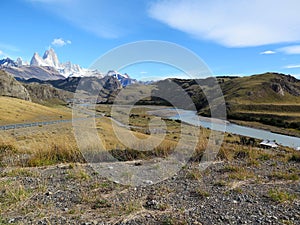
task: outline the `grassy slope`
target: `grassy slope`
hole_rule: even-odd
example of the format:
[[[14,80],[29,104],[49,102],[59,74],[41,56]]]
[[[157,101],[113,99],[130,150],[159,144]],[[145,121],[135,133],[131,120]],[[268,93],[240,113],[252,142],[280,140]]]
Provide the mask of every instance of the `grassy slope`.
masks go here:
[[[241,104],[264,104],[287,105],[296,105],[294,104],[300,105],[300,97],[291,95],[287,92],[284,92],[284,96],[280,95],[271,89],[270,84],[272,83],[272,79],[280,78],[280,75],[271,73],[256,75],[247,77],[243,77],[232,79],[225,81],[225,83],[221,85],[225,98],[229,102],[233,102]],[[300,83],[296,84],[300,89]]]
[[[300,81],[290,76],[274,73],[267,73],[263,74],[244,77],[219,77],[218,80],[225,99],[228,119],[237,123],[246,122],[248,126],[266,128],[265,125],[269,125],[273,126],[272,131],[294,135],[300,135]],[[211,88],[215,83],[209,79],[199,80],[197,84],[194,80],[172,79],[178,85],[178,89],[184,89],[190,96],[200,115],[206,116],[210,116],[210,108],[206,100],[206,97],[201,89],[208,91],[215,90]],[[160,89],[165,96],[175,97],[181,93],[175,87],[168,91],[169,82],[166,80],[157,83],[157,88]],[[187,104],[180,105],[180,101],[177,106],[180,108],[190,108]],[[198,83],[202,84],[200,88]]]
[[[274,79],[283,79],[282,75],[270,73],[246,77],[244,77],[226,80],[225,82],[221,84],[225,99],[228,105],[228,119],[252,122],[254,123],[252,125],[257,127],[257,122],[264,124],[278,126],[278,127],[293,128],[299,129],[300,117],[300,97],[291,94],[285,90],[283,95],[278,94],[271,88],[271,84],[274,83]],[[300,89],[300,82],[291,84]],[[299,133],[297,132],[293,134]]]
[[[19,123],[39,121],[66,119],[71,118],[71,110],[63,107],[53,108],[55,107],[48,107],[27,101],[22,100],[14,98],[0,96],[0,125]]]

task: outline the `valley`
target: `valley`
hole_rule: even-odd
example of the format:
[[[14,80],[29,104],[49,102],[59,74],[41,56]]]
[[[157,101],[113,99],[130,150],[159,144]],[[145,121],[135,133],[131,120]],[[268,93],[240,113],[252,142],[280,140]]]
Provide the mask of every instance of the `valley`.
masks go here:
[[[13,71],[20,69],[18,63],[0,70],[0,125],[46,122],[32,127],[18,127],[0,131],[0,224],[214,224],[235,222],[241,224],[264,224],[268,223],[295,224],[300,220],[299,207],[300,152],[291,147],[280,145],[276,148],[268,148],[260,144],[264,139],[262,133],[255,138],[227,132],[215,131],[177,117],[173,109],[168,111],[172,102],[185,113],[192,109],[206,122],[228,120],[232,123],[264,129],[293,136],[300,136],[300,81],[290,75],[268,73],[244,77],[222,77],[193,80],[173,78],[147,83],[131,79],[128,74],[121,74],[116,71],[109,71],[106,75],[57,77],[52,79],[33,76],[29,78]],[[214,84],[219,85],[225,101],[226,118],[222,117],[210,118],[211,110],[204,92],[214,95]],[[49,65],[21,66],[21,70],[48,69]],[[176,98],[184,92],[189,101]],[[45,57],[34,63],[50,62]],[[66,121],[52,125],[51,121]],[[60,71],[52,65],[51,70]],[[151,171],[156,171],[156,176],[151,175]]]
[[[251,225],[300,225],[300,1],[294,0],[279,1],[267,0],[254,1],[220,0],[137,0],[131,1],[59,0],[12,0],[0,2],[1,27],[0,44],[0,225]]]
[[[0,131],[1,166],[0,189],[0,221],[4,224],[50,223],[55,224],[97,224],[103,222],[107,224],[134,223],[145,224],[199,224],[226,223],[230,221],[240,221],[240,223],[269,223],[292,224],[300,219],[297,209],[299,205],[299,190],[300,156],[299,151],[281,146],[276,149],[266,149],[259,145],[260,140],[251,140],[246,137],[226,133],[217,156],[207,169],[199,171],[199,166],[206,166],[203,160],[211,130],[203,128],[196,129],[193,140],[197,139],[197,145],[189,161],[177,172],[170,177],[152,185],[133,186],[121,184],[104,176],[103,172],[94,170],[97,163],[87,163],[84,155],[88,152],[80,152],[76,143],[73,124],[66,123],[4,131]],[[96,111],[107,116],[96,118],[96,130],[105,147],[102,151],[115,157],[119,161],[100,163],[104,170],[115,171],[120,166],[128,166],[137,171],[150,163],[156,163],[167,159],[183,135],[180,121],[165,119],[167,131],[164,142],[152,151],[144,151],[140,145],[139,151],[125,147],[119,140],[113,128],[113,124],[122,133],[131,130],[136,137],[146,139],[150,137],[148,123],[154,116],[147,113],[155,108],[149,106],[136,106],[130,111],[129,122],[132,128],[126,128],[110,119],[111,105],[97,105]],[[88,138],[88,146],[99,146],[99,140]],[[11,99],[11,105],[17,104],[19,100]],[[118,111],[121,115],[127,110]],[[228,205],[233,210],[227,211]],[[85,121],[81,126],[87,126]],[[195,128],[190,127],[190,132]]]

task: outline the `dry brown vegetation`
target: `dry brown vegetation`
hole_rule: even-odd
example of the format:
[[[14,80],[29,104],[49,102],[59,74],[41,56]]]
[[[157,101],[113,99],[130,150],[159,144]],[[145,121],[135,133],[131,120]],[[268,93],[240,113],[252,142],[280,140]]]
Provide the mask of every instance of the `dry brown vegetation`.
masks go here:
[[[31,102],[18,99],[0,96],[0,125],[5,125],[9,124],[22,123],[54,120],[69,119],[72,117],[70,109],[61,106],[51,107],[44,106]]]
[[[209,210],[209,205],[218,202],[214,209],[219,208],[218,204],[223,204],[224,198],[232,199],[225,203],[235,207],[231,201],[245,195],[253,202],[260,204],[261,199],[270,201],[274,205],[290,203],[295,205],[300,197],[284,185],[289,184],[291,188],[299,179],[299,166],[295,166],[299,161],[299,153],[291,149],[282,147],[276,150],[263,149],[258,146],[259,141],[236,135],[225,134],[224,140],[213,164],[206,171],[200,171],[198,165],[205,153],[211,130],[200,128],[197,133],[188,133],[184,135],[199,140],[190,162],[184,166],[177,176],[148,189],[135,189],[106,180],[90,168],[78,148],[71,123],[44,126],[4,131],[0,131],[0,169],[4,169],[0,181],[0,224],[8,223],[9,218],[16,218],[16,216],[34,218],[34,221],[50,221],[55,224],[53,217],[66,218],[73,221],[89,221],[97,216],[99,221],[110,221],[114,224],[120,221],[127,221],[147,215],[155,215],[162,224],[186,224],[190,215],[185,216],[185,211],[195,203],[195,207],[212,201],[199,211]],[[113,121],[108,117],[96,118],[96,126],[97,136],[87,136],[84,141],[85,145],[84,154],[100,153],[108,150],[113,156],[121,161],[134,161],[133,165],[137,167],[146,160],[158,157],[163,158],[172,153],[180,138],[181,122],[170,120],[165,120],[167,131],[164,141],[158,146],[150,151],[140,151],[150,147],[136,144],[135,149],[127,147],[119,141],[112,127]],[[146,108],[138,108],[133,111],[130,122],[134,127],[129,128],[115,124],[115,128],[122,134],[132,129],[132,134],[142,140],[147,140],[150,136],[148,123],[153,117],[146,114]],[[103,143],[102,149],[99,144],[95,137],[100,137]],[[267,183],[273,183],[271,187],[267,187]],[[216,215],[212,211],[208,211],[212,215]],[[259,185],[258,189],[252,188]]]

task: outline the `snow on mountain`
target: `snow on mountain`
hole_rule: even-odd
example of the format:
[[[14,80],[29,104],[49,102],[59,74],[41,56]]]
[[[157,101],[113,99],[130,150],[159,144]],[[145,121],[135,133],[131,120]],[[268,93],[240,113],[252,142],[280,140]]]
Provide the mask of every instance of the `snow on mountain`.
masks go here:
[[[45,62],[48,66],[52,66],[52,67],[56,68],[60,67],[60,64],[58,58],[56,54],[52,48],[48,49],[50,50],[46,50],[43,56],[44,63]]]
[[[17,67],[26,66],[28,65],[28,62],[23,61],[21,57],[18,57],[16,61],[16,64],[19,66]]]
[[[50,66],[45,62],[44,62],[43,58],[36,52],[35,52],[30,62],[30,66]]]
[[[13,60],[7,57],[8,58],[0,60],[0,68],[3,67],[16,67],[18,66],[16,62]]]
[[[64,63],[60,63],[57,55],[54,50],[55,49],[49,48],[51,49],[46,50],[42,58],[36,51],[31,59],[31,60],[29,65],[23,62],[22,58],[19,58],[15,61],[8,58],[6,59],[0,60],[0,67],[5,67],[14,71],[25,73],[24,71],[35,71],[38,70],[38,67],[43,70],[49,71],[57,77],[61,76],[66,77],[96,77],[100,78],[107,77],[112,77],[120,81],[123,87],[133,84],[137,83],[138,81],[130,78],[128,74],[122,74],[117,71],[113,70],[108,71],[106,75],[96,70],[87,69],[83,68],[76,64],[74,64],[69,61]],[[27,78],[31,76],[26,72],[26,75],[22,74],[22,76]]]
[[[51,47],[50,49],[45,52],[43,58],[42,58],[37,54],[39,53],[35,53],[31,61],[30,65],[33,66],[49,66],[55,68],[59,73],[65,77],[104,77],[104,75],[97,70],[93,70],[82,68],[78,65],[77,64],[73,64],[69,61],[65,63],[60,63],[57,56],[55,52]],[[114,70],[110,70],[105,76],[115,77],[113,78],[115,78],[121,82],[122,86],[125,86],[136,83],[138,82],[134,79],[131,79],[128,74],[122,74]]]
[[[76,64],[73,64],[69,61],[65,63],[60,63],[56,53],[55,52],[51,47],[50,49],[45,51],[43,57],[40,57],[38,53],[34,53],[30,63],[30,66],[40,66],[44,67],[46,66],[55,68],[59,73],[65,77],[77,77],[92,76],[103,77],[103,75],[97,71],[93,70],[85,69]]]
[[[106,76],[110,76],[115,78],[119,80],[124,87],[129,85],[137,83],[137,80],[135,79],[131,79],[128,74],[124,73],[126,74],[120,74],[119,72],[112,70],[110,72],[109,70]]]

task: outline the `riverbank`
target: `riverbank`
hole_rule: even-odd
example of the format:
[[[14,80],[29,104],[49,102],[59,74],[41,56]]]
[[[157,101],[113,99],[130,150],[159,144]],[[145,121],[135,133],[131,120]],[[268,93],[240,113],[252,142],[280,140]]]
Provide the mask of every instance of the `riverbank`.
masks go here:
[[[232,123],[244,126],[260,129],[266,130],[271,132],[281,134],[290,136],[299,137],[300,139],[300,131],[293,129],[289,129],[267,125],[257,122],[244,121],[236,120],[228,120]]]
[[[267,130],[266,127],[262,127],[262,129],[254,128],[247,126],[240,125],[233,123],[228,123],[225,121],[203,117],[197,117],[194,111],[185,110],[181,109],[180,110],[166,109],[156,111],[150,113],[157,115],[158,116],[163,116],[164,118],[168,118],[176,120],[181,120],[181,121],[189,124],[203,127],[224,132],[225,131],[232,134],[235,134],[244,136],[264,140],[274,140],[278,143],[282,145],[290,147],[295,149],[300,146],[300,138],[292,135],[286,135],[273,132]]]

